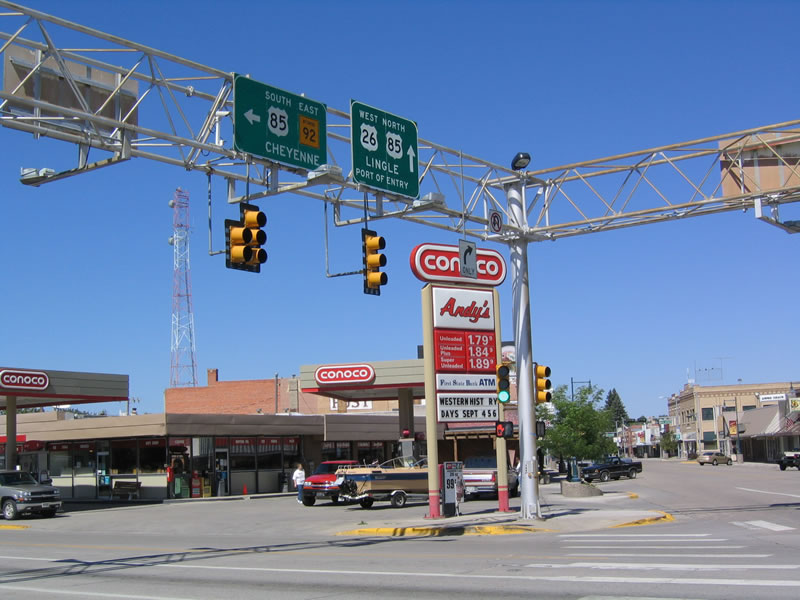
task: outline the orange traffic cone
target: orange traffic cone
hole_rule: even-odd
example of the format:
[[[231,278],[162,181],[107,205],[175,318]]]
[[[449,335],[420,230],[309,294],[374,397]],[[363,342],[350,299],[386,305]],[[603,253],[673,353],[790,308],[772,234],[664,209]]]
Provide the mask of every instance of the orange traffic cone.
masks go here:
[[[243,491],[243,495],[247,495],[248,493],[246,484],[244,484]]]

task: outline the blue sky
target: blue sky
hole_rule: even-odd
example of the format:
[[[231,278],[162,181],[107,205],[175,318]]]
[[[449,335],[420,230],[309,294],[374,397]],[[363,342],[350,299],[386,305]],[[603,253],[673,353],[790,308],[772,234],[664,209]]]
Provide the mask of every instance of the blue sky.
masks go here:
[[[351,98],[417,121],[420,137],[504,165],[521,149],[533,155],[532,168],[547,167],[705,137],[798,118],[795,39],[800,7],[796,2],[444,2],[212,2],[197,0],[165,2],[29,1],[33,8],[226,71],[240,73],[346,111]],[[326,278],[322,203],[290,194],[260,202],[268,217],[268,261],[259,276],[226,269],[222,256],[209,256],[205,175],[140,159],[36,189],[19,184],[20,166],[50,166],[58,170],[75,167],[74,146],[0,128],[0,249],[2,256],[0,366],[130,374],[130,394],[140,400],[139,412],[163,412],[163,390],[169,385],[172,284],[171,211],[166,204],[178,186],[191,194],[191,270],[199,383],[213,367],[224,381],[296,375],[303,364],[414,358],[422,338],[420,288],[408,266],[409,251],[420,242],[458,243],[458,235],[408,223],[381,221],[378,231],[387,238],[389,284],[380,297],[364,296],[360,277]],[[754,219],[751,210],[534,244],[529,247],[534,360],[551,365],[554,385],[589,381],[607,391],[615,387],[632,417],[666,413],[665,398],[696,376],[700,384],[797,380],[796,306],[800,288],[796,271],[799,236],[792,236]],[[358,226],[331,231],[330,272],[360,267],[360,230]],[[236,217],[216,183],[213,231],[219,244],[223,219]],[[510,282],[500,287],[504,339],[512,339]],[[507,256],[507,247],[490,245]]]

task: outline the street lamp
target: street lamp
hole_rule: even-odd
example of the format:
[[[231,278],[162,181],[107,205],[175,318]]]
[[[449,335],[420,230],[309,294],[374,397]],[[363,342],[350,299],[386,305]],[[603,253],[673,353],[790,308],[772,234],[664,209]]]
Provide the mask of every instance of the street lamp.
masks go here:
[[[518,171],[524,169],[530,164],[531,158],[529,154],[522,152],[518,152],[512,160],[511,165],[512,170]]]

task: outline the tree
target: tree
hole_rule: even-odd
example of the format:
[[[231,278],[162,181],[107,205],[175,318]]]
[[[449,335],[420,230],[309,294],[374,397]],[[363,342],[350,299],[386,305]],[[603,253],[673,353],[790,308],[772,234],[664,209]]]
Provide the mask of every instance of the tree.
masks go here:
[[[614,388],[608,392],[604,409],[610,412],[615,425],[618,423],[623,424],[630,420],[624,405],[615,388]]]
[[[678,442],[673,431],[667,431],[661,436],[661,440],[660,444],[662,449],[670,455],[677,455]]]
[[[551,455],[565,458],[574,457],[581,459],[597,460],[608,454],[615,454],[617,447],[612,438],[606,434],[613,428],[613,421],[608,410],[598,410],[597,406],[602,399],[602,390],[591,386],[585,386],[578,389],[574,401],[567,398],[567,385],[562,385],[554,391],[552,400],[555,410],[555,416],[552,421],[552,425],[541,444]]]

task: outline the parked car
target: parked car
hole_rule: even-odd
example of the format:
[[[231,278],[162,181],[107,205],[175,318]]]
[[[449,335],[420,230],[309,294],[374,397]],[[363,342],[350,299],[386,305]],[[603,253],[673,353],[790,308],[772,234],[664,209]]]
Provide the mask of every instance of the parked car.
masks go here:
[[[303,504],[306,506],[313,506],[318,498],[329,498],[333,504],[337,504],[339,500],[340,490],[340,485],[344,476],[335,474],[338,468],[345,466],[356,466],[359,464],[354,460],[332,460],[330,461],[323,461],[315,470],[313,474],[306,478],[303,487]]]
[[[623,476],[633,479],[637,477],[638,473],[642,473],[643,467],[641,461],[634,461],[630,459],[623,459],[617,456],[608,456],[604,460],[582,467],[581,471],[583,479],[589,483],[598,478],[601,482],[605,482],[611,479],[618,479]]]
[[[786,470],[787,467],[797,467],[800,471],[800,449],[795,448],[794,450],[789,451],[785,451],[783,455],[779,461],[780,470]]]
[[[697,462],[701,465],[709,464],[716,466],[721,463],[732,465],[732,460],[729,456],[717,451],[705,451],[697,457]]]
[[[463,479],[465,491],[465,499],[482,494],[491,494],[496,496],[498,492],[497,475],[497,464],[496,455],[472,457],[465,459],[463,465]],[[509,497],[517,496],[519,489],[518,474],[514,468],[509,465],[508,472],[508,485]]]
[[[48,517],[53,517],[62,504],[60,497],[60,490],[53,486],[38,483],[29,472],[15,471],[0,471],[0,506],[5,520],[13,520],[24,514],[36,513]]]

